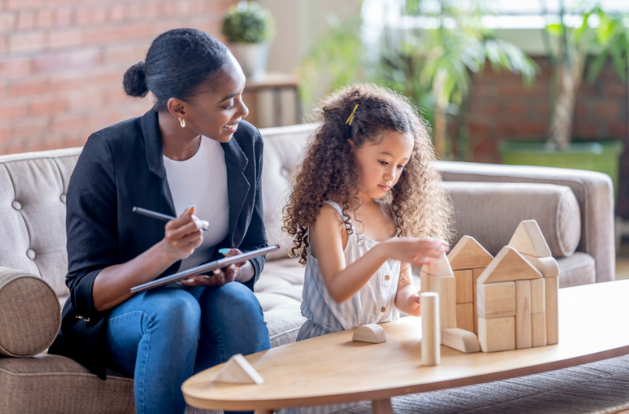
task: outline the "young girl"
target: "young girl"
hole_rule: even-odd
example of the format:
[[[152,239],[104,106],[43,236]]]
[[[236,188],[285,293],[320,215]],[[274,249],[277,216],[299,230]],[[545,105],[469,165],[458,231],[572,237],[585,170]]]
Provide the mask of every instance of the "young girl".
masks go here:
[[[441,176],[428,166],[435,158],[427,127],[405,98],[387,89],[373,85],[357,85],[343,90],[326,100],[321,109],[322,121],[297,175],[289,202],[284,211],[284,230],[294,238],[292,254],[299,254],[301,263],[306,267],[301,312],[308,319],[298,333],[297,341],[367,324],[391,321],[399,317],[399,311],[419,317],[419,293],[412,283],[411,265],[417,266],[431,262],[448,250],[445,243],[451,236],[451,205],[448,197],[439,185]],[[337,406],[317,409],[317,413],[343,408]]]

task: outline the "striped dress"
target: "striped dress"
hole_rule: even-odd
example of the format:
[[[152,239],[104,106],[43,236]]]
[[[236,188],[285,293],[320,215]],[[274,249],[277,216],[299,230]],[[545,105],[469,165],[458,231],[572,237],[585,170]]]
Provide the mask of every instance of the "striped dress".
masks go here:
[[[342,303],[336,302],[327,290],[319,268],[317,259],[312,256],[309,246],[305,273],[305,277],[301,307],[302,315],[308,319],[301,327],[297,337],[297,341],[352,328],[367,324],[387,322],[399,318],[399,312],[395,306],[395,300],[396,296],[401,264],[399,260],[387,260],[364,287],[350,299]],[[355,226],[350,221],[353,232],[349,236],[344,252],[347,265],[351,264],[379,243],[357,233]],[[324,414],[346,408],[356,404],[341,404],[334,405],[307,407],[287,410],[288,413],[311,414]],[[342,217],[342,210],[337,203],[330,201],[325,202],[331,205]]]

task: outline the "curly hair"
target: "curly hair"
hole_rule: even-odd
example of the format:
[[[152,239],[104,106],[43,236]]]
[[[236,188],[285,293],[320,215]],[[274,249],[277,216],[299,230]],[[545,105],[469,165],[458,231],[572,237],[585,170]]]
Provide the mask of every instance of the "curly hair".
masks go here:
[[[323,101],[317,113],[321,124],[314,135],[304,159],[293,177],[293,190],[284,209],[284,232],[293,237],[292,256],[299,255],[302,266],[306,264],[309,228],[313,226],[325,201],[333,198],[342,208],[343,218],[348,235],[352,232],[348,211],[358,198],[360,176],[354,157],[353,148],[359,149],[368,143],[378,143],[382,131],[393,131],[412,134],[414,141],[413,151],[396,185],[382,198],[391,203],[402,235],[416,237],[434,237],[449,242],[452,237],[452,207],[450,198],[440,185],[441,179],[440,174],[428,165],[436,159],[429,133],[429,128],[406,98],[391,90],[371,84],[359,84],[342,89]],[[346,122],[358,103],[351,124]]]

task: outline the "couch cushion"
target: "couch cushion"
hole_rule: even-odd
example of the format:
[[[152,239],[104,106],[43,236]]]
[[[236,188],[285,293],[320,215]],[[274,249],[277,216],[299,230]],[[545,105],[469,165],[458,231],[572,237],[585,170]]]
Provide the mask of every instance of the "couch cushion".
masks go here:
[[[589,254],[582,252],[575,252],[572,256],[564,258],[557,259],[559,270],[559,287],[561,288],[596,283],[595,264],[595,260]]]
[[[464,235],[472,236],[493,255],[497,254],[501,248],[507,244],[521,220],[536,220],[550,248],[552,255],[557,258],[570,256],[576,249],[580,239],[580,210],[575,197],[569,187],[549,184],[525,183],[501,183],[443,182],[443,186],[453,199],[455,214],[456,240],[453,245]]]
[[[305,322],[305,318],[301,316],[300,305],[302,297],[302,291],[304,280],[304,269],[295,258],[267,261],[260,278],[255,285],[255,293],[262,306],[269,331],[272,347],[294,342],[300,327]]]
[[[134,414],[133,380],[110,375],[104,382],[73,360],[57,355],[41,355],[33,358],[0,358],[0,388],[2,395],[0,399],[0,413],[23,414],[45,413],[50,414],[82,414],[87,413],[100,414]]]
[[[264,139],[264,152],[262,180],[264,213],[267,232],[269,243],[280,243],[281,249],[268,255],[266,260],[271,260],[288,257],[288,250],[292,245],[292,239],[281,232],[283,222],[283,208],[286,204],[290,189],[290,175],[295,166],[299,163],[304,148],[316,125],[309,124],[286,127],[261,129],[260,131]]]
[[[58,294],[68,294],[65,282],[67,267],[65,218],[65,196],[69,179],[81,149],[73,148],[69,149],[0,156],[0,234],[11,243],[0,243],[0,265],[6,267],[28,272],[44,278]]]
[[[43,351],[51,345],[60,329],[61,321],[61,309],[56,295],[51,286],[38,276],[15,270],[0,267],[0,354],[15,357],[33,356]]]

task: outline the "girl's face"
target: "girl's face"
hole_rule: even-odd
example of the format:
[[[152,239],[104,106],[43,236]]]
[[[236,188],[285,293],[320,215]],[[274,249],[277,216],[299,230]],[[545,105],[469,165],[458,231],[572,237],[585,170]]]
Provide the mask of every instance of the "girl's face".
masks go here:
[[[385,130],[376,137],[375,142],[368,142],[361,147],[354,150],[354,157],[359,170],[360,179],[358,196],[361,200],[380,199],[397,183],[413,151],[414,143],[412,135],[389,130]]]
[[[248,115],[249,111],[242,99],[242,95],[245,85],[245,77],[240,66],[230,53],[230,60],[226,66],[222,68],[214,79],[210,88],[203,89],[191,99],[187,108],[186,127],[197,134],[203,135],[219,142],[228,142],[236,131],[241,120]]]

